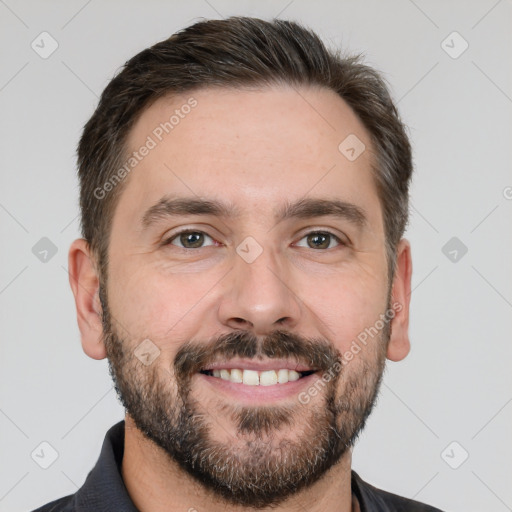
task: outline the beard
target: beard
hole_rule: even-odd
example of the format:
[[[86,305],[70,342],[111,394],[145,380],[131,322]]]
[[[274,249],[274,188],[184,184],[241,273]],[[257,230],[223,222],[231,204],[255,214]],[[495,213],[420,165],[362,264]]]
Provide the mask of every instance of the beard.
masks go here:
[[[389,321],[374,341],[376,347],[366,346],[367,354],[343,367],[340,351],[324,339],[310,339],[282,330],[276,330],[260,340],[250,331],[235,331],[206,342],[186,342],[179,349],[169,369],[160,363],[158,358],[149,366],[144,366],[134,354],[135,345],[119,336],[113,324],[104,287],[100,287],[104,341],[111,375],[120,401],[140,432],[163,450],[166,455],[204,488],[229,504],[259,509],[280,504],[299,491],[317,482],[353,446],[374,406],[385,366],[385,354],[389,336]],[[280,405],[247,407],[218,398],[198,400],[198,391],[191,381],[203,367],[219,358],[229,359],[234,357],[248,358],[288,358],[320,370],[318,376],[330,375],[330,379],[323,379],[315,400],[290,402]]]

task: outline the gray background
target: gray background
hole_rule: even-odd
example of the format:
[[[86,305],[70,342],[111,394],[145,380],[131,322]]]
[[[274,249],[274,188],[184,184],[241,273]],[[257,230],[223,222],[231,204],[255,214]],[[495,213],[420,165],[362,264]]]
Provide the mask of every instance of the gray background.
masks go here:
[[[202,17],[216,18],[239,14],[300,20],[316,30],[327,43],[367,54],[366,62],[384,71],[412,137],[416,169],[412,190],[412,215],[407,237],[411,241],[414,265],[411,322],[412,351],[404,362],[389,364],[378,405],[354,451],[354,468],[373,485],[453,511],[512,511],[512,388],[510,323],[512,303],[512,175],[510,167],[512,147],[512,7],[510,1],[322,1],[246,1],[200,0],[181,2],[74,1],[49,2],[0,0],[0,29],[2,64],[0,68],[1,142],[0,220],[1,224],[0,307],[1,316],[0,379],[0,511],[25,511],[77,490],[96,461],[107,428],[124,417],[109,378],[106,361],[93,361],[82,352],[67,272],[67,249],[79,234],[74,152],[83,124],[93,112],[98,96],[116,71],[130,56]],[[46,30],[59,46],[46,60],[30,47],[33,41],[48,52],[52,43],[40,33]],[[47,470],[40,467],[52,455],[44,440],[54,448],[59,456]],[[41,253],[48,243],[43,237],[50,239],[57,252]]]

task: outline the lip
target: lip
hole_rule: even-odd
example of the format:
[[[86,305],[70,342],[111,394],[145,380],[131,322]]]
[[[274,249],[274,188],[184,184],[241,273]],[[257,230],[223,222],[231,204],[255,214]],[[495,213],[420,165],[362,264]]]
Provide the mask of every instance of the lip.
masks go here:
[[[198,379],[198,384],[203,385],[212,390],[216,395],[221,394],[231,401],[235,398],[235,401],[244,405],[269,405],[269,402],[279,401],[292,398],[299,402],[298,397],[301,391],[311,386],[316,380],[320,378],[319,371],[299,379],[295,381],[291,381],[284,384],[277,384],[269,386],[264,386],[260,385],[252,386],[233,382],[200,373],[195,374],[193,377]]]
[[[226,361],[217,361],[209,364],[201,370],[228,369],[228,370],[235,369],[260,371],[285,369],[294,370],[298,372],[313,371],[316,369],[293,360],[285,359],[268,359],[264,360],[246,359],[230,359]]]

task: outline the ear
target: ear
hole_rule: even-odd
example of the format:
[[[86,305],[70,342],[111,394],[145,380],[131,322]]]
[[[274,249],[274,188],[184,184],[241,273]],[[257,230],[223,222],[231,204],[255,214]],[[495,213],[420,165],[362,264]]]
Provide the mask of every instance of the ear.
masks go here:
[[[94,359],[103,359],[107,356],[103,341],[103,329],[101,319],[101,304],[99,298],[99,279],[94,262],[94,258],[85,239],[77,239],[71,245],[68,256],[69,276],[69,281],[75,300],[78,324],[81,335],[82,348],[87,355]]]
[[[391,331],[390,338],[387,350],[387,359],[394,361],[399,361],[405,358],[408,354],[410,350],[410,343],[408,331],[409,323],[409,309],[411,290],[412,262],[410,244],[407,239],[402,239],[397,246],[397,261],[395,274],[393,279],[391,305],[395,311],[395,315],[391,321]]]

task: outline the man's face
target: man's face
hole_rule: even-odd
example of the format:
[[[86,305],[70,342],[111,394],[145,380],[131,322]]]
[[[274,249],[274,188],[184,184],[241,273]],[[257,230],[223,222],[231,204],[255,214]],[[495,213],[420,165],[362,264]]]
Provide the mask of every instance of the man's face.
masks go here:
[[[154,145],[130,173],[113,218],[109,248],[108,279],[103,294],[105,342],[112,372],[122,401],[137,427],[185,470],[232,502],[259,507],[282,501],[297,490],[317,480],[347,452],[371,410],[383,369],[389,332],[379,321],[390,305],[383,221],[371,170],[372,144],[361,122],[338,96],[328,90],[283,87],[250,91],[204,89],[179,97],[159,99],[144,112],[129,135],[129,151]],[[220,215],[212,209],[189,210],[163,203],[177,199],[216,202],[234,210],[230,215]],[[366,150],[353,161],[353,152],[337,148],[351,134],[365,144]],[[177,108],[181,114],[168,134],[158,126],[171,118]],[[364,330],[378,325],[378,332],[363,343],[356,341]],[[349,359],[342,357],[355,343],[361,348]],[[192,96],[198,103],[192,108],[182,108]],[[343,208],[333,208],[331,201],[347,203]]]

